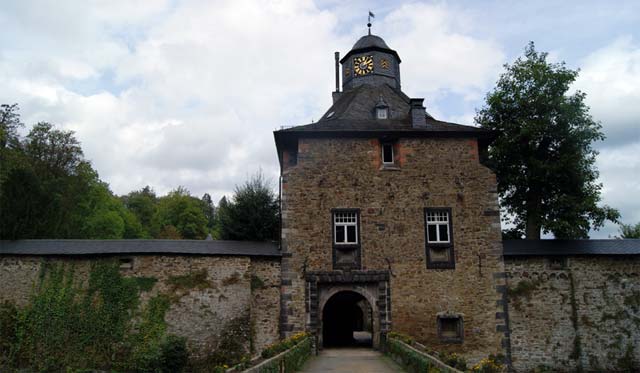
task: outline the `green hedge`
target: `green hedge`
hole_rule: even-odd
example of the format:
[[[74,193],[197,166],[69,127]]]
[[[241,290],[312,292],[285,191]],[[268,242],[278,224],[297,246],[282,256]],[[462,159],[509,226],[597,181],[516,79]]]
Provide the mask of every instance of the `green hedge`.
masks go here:
[[[434,366],[430,361],[421,354],[413,350],[406,347],[401,341],[391,338],[387,339],[387,354],[391,356],[396,361],[401,362],[401,364],[407,367],[409,371],[413,372],[428,373],[440,373],[441,371],[438,367]]]
[[[291,340],[295,338],[296,342],[287,351],[283,356],[248,370],[249,372],[258,373],[277,373],[281,372],[281,367],[284,367],[284,372],[295,372],[301,368],[312,353],[313,346],[312,339],[306,334],[301,338],[300,334],[287,340],[280,342],[277,346],[291,345]],[[281,352],[274,352],[277,348],[271,348],[267,354],[267,355],[274,356]]]

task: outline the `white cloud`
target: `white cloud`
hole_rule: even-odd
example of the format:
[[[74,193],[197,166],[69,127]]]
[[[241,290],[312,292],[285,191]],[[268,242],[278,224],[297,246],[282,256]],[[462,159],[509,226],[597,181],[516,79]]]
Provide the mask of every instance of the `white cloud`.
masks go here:
[[[504,53],[496,42],[482,39],[472,36],[473,27],[480,24],[480,20],[473,19],[462,9],[449,7],[442,4],[437,5],[417,3],[404,4],[389,14],[380,25],[381,31],[391,47],[399,51],[402,59],[403,88],[407,92],[414,95],[422,94],[428,98],[436,98],[441,91],[450,91],[460,95],[469,100],[476,100],[482,97],[494,82],[504,61]]]
[[[249,1],[117,2],[15,2],[0,10],[0,21],[9,32],[0,37],[0,102],[19,102],[25,123],[45,120],[75,131],[87,157],[116,193],[122,194],[149,184],[161,194],[182,184],[198,195],[209,191],[215,200],[260,168],[275,181],[278,168],[272,131],[282,125],[304,124],[318,118],[328,108],[333,87],[333,50],[347,51],[364,32],[362,24],[343,36],[338,10],[321,10],[311,1]],[[445,90],[471,99],[485,92],[503,61],[503,53],[494,42],[468,36],[474,21],[461,10],[439,5],[408,4],[377,18],[376,29],[402,57],[403,88],[410,96],[427,96],[428,102]]]
[[[640,141],[640,86],[640,47],[629,35],[618,39],[609,45],[595,51],[588,55],[582,64],[582,69],[574,87],[588,94],[586,102],[590,107],[590,111],[594,118],[602,122],[604,132],[608,139],[601,145],[605,147]]]

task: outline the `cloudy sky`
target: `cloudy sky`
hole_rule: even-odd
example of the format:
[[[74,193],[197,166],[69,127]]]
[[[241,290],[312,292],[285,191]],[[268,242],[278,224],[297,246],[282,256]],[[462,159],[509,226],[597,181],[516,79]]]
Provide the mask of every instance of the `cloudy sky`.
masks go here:
[[[0,13],[0,103],[18,103],[26,126],[44,120],[76,132],[87,157],[116,194],[123,194],[150,184],[160,195],[182,184],[198,197],[207,191],[217,200],[259,169],[276,181],[278,167],[272,131],[282,126],[307,123],[320,117],[330,105],[334,83],[333,51],[345,53],[366,30],[367,9],[376,13],[373,31],[400,53],[403,90],[412,97],[424,97],[428,111],[440,119],[470,124],[486,93],[492,89],[504,63],[515,60],[530,39],[554,61],[565,61],[569,67],[582,69],[574,88],[585,91],[593,116],[602,123],[607,140],[597,144],[604,202],[620,209],[626,223],[640,220],[640,1],[425,1],[392,2],[352,0],[302,1],[208,1],[116,0],[102,1],[4,1]],[[606,237],[617,233],[617,226],[609,225],[591,237]]]

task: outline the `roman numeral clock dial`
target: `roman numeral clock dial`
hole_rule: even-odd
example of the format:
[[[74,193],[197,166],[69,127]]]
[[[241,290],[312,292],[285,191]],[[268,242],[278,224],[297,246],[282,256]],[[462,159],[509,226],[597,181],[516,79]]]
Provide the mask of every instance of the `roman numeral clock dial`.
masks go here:
[[[374,67],[374,64],[372,56],[362,56],[354,58],[353,62],[355,75],[363,76],[372,72]]]

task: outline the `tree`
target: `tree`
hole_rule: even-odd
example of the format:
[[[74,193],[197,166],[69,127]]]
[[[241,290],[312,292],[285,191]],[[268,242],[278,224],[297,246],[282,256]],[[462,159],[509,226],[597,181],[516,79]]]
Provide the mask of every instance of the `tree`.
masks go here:
[[[204,239],[207,234],[207,220],[202,209],[201,201],[197,198],[190,195],[189,191],[183,187],[178,187],[167,195],[159,199],[157,212],[153,219],[153,237],[159,237],[162,231],[166,231],[166,226],[173,226],[184,239]]]
[[[494,90],[487,95],[485,106],[477,112],[475,120],[483,128],[496,131],[497,137],[489,149],[489,165],[497,174],[499,192],[503,208],[508,212],[517,232],[529,239],[540,239],[541,232],[552,233],[558,238],[586,238],[590,229],[599,229],[606,220],[617,221],[619,215],[618,211],[605,205],[599,206],[602,185],[596,182],[598,175],[595,165],[596,152],[591,143],[605,139],[600,124],[593,120],[585,103],[585,93],[579,91],[568,95],[569,87],[576,79],[578,72],[568,69],[563,62],[556,64],[547,62],[547,53],[538,53],[532,41],[525,50],[524,58],[520,57],[511,65],[505,64],[506,71],[500,77]]]
[[[220,234],[222,239],[235,240],[244,240],[261,241],[276,240],[278,236],[279,220],[279,209],[277,199],[269,184],[261,173],[257,173],[242,185],[236,187],[232,202],[221,201],[218,207],[218,216],[220,227]]]
[[[211,196],[206,192],[201,199],[202,208],[204,213],[207,220],[207,226],[209,229],[213,229],[215,222],[215,207],[212,200]]]
[[[13,146],[17,144],[18,138],[17,129],[25,125],[20,121],[19,108],[17,102],[11,105],[5,104],[0,105],[0,152],[9,146]]]
[[[138,191],[134,191],[122,197],[121,198],[126,208],[138,218],[143,230],[143,237],[151,237],[152,227],[152,220],[157,210],[158,199],[153,189],[149,186],[146,186]]]
[[[53,125],[43,122],[35,125],[24,139],[14,138],[10,149],[12,164],[0,180],[0,239],[38,238],[137,238],[142,236],[142,229],[136,216],[127,211],[119,199],[115,197],[106,184],[100,180],[97,173],[85,159],[79,143],[72,132],[55,129]]]
[[[632,224],[620,224],[619,233],[620,231],[620,237],[618,238],[627,239],[640,239],[640,222],[639,222],[634,225]]]

